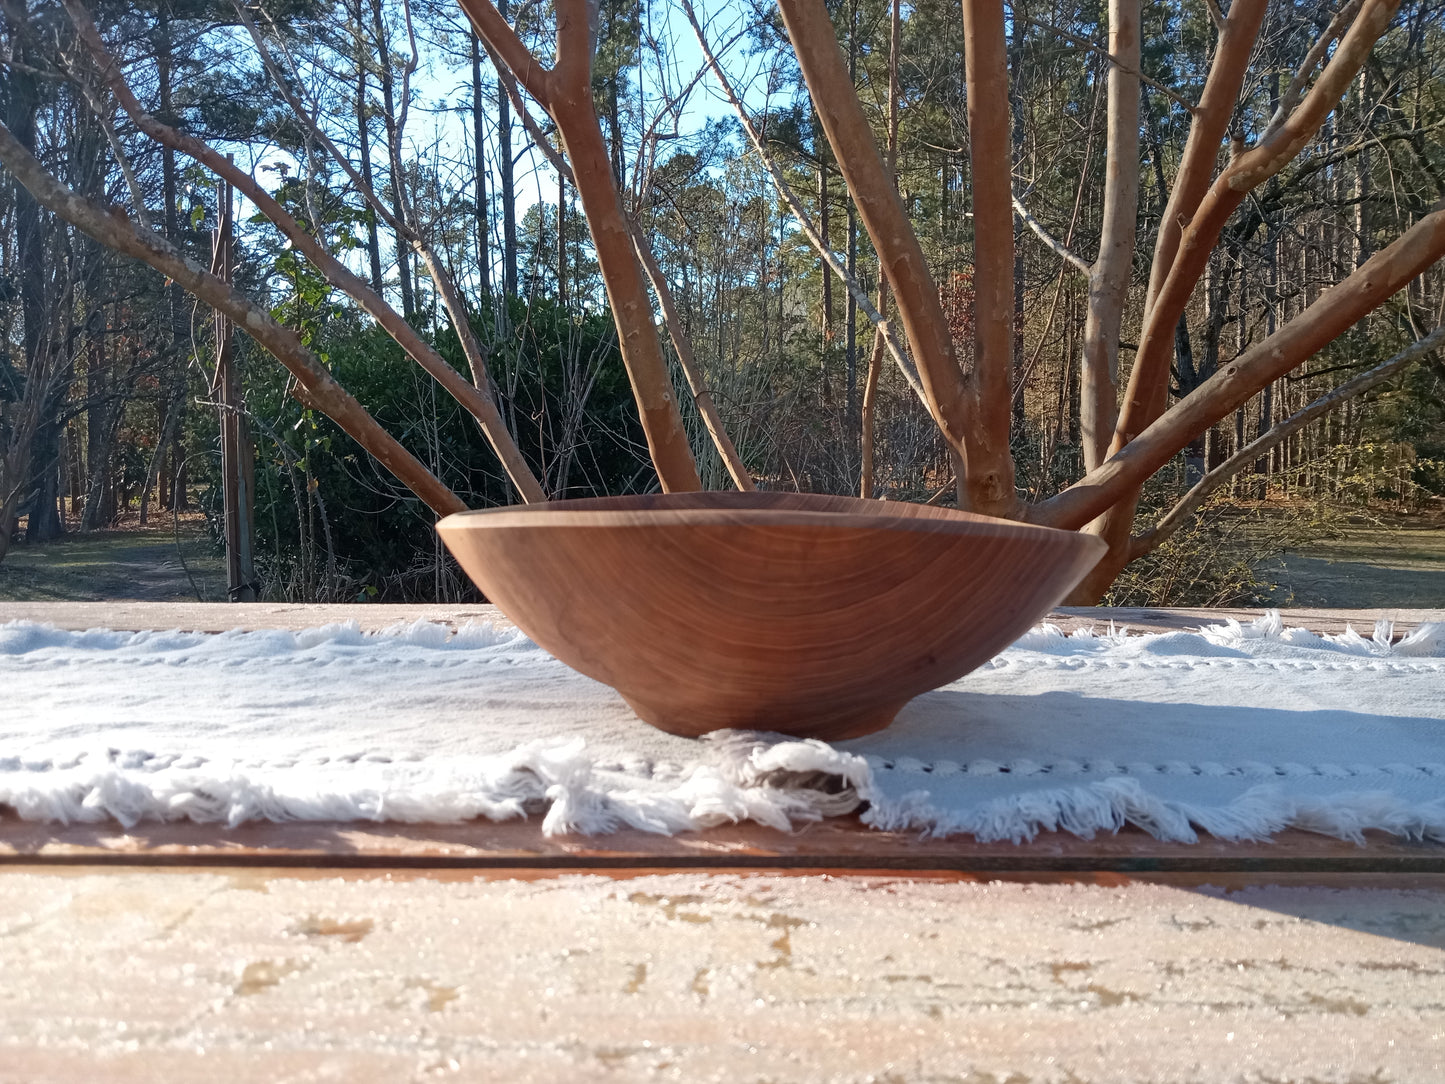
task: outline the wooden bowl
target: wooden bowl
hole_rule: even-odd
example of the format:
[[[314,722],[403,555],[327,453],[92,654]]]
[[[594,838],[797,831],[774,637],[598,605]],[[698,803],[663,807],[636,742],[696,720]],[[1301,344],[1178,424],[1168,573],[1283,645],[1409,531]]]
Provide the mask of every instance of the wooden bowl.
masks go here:
[[[672,733],[691,737],[722,728],[758,729],[835,740],[884,729],[909,699],[964,675],[1010,644],[1060,601],[1101,556],[1105,545],[1096,537],[915,504],[789,493],[704,492],[568,501],[458,513],[437,524],[441,538],[487,597],[544,649],[582,673],[615,688],[644,721]]]

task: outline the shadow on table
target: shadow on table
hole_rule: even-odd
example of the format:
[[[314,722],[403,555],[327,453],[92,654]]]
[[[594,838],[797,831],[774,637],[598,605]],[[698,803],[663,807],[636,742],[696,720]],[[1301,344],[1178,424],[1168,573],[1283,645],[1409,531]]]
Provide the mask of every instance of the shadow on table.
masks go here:
[[[1298,919],[1445,951],[1445,878],[1437,880],[1432,888],[1399,877],[1393,885],[1389,877],[1376,877],[1367,885],[1339,886],[1336,882],[1319,885],[1285,885],[1259,884],[1228,890],[1205,886],[1189,890],[1260,911],[1255,927],[1262,930],[1277,926],[1281,939],[1281,948],[1287,950],[1293,922],[1275,916]],[[1445,959],[1441,960],[1441,970],[1445,973]]]
[[[1241,693],[1236,675],[1222,674],[1215,681],[1225,687],[1211,694],[1243,701],[1235,704],[1203,703],[1168,687],[1150,689],[1151,695],[1127,697],[1058,689],[1028,693],[948,688],[925,694],[907,704],[889,729],[838,745],[846,751],[891,760],[906,757],[925,763],[944,760],[959,764],[984,759],[1000,763],[1016,758],[1043,764],[1063,759],[1078,762],[1220,764],[1228,767],[1249,764],[1355,767],[1438,764],[1445,760],[1445,720],[1425,713],[1409,714],[1410,705],[1365,699],[1345,687],[1336,707],[1319,702],[1291,709],[1290,689],[1261,685]],[[1436,696],[1428,710],[1445,711],[1445,700]],[[1348,781],[1342,778],[1330,784],[1342,790]],[[1435,796],[1445,796],[1445,782],[1440,784]]]

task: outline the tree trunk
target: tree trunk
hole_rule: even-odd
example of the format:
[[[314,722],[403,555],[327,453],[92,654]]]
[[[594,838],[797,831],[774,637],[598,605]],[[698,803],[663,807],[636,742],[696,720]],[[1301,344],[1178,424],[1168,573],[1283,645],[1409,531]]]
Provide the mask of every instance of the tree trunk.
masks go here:
[[[858,405],[857,370],[856,301],[851,291],[847,294],[845,306],[845,416],[847,420],[845,430],[848,435],[847,459],[851,462],[855,449],[855,435],[859,424]],[[850,198],[846,201],[846,268],[849,279],[857,279],[857,216],[855,202]],[[848,48],[848,68],[850,82],[856,95],[857,77],[858,0],[850,0],[849,7]]]
[[[170,401],[158,403],[159,419],[159,433],[155,448],[148,462],[145,478],[140,491],[139,524],[144,527],[149,521],[150,500],[156,488],[165,451],[173,436],[177,433],[184,402],[184,367],[178,367],[181,377],[178,387],[172,387]]]
[[[252,602],[257,600],[257,582],[253,564],[254,542],[254,458],[233,347],[231,322],[218,311],[213,317],[215,368],[213,391],[218,404],[222,455],[223,509],[223,532],[226,552],[228,599],[233,602]],[[213,233],[212,273],[225,283],[233,282],[232,209],[233,195],[230,185],[222,182],[218,193],[221,210],[219,225]]]
[[[472,82],[472,110],[475,183],[475,206],[476,256],[480,290],[485,299],[491,294],[489,234],[489,206],[486,183],[485,139],[481,71],[481,47],[476,35],[469,38]]]
[[[175,430],[173,414],[183,400],[186,377],[184,358],[189,353],[183,346],[188,342],[189,334],[181,289],[172,282],[165,288],[171,325],[172,355],[169,361],[169,372],[162,376],[162,395],[166,401],[158,400],[156,445],[148,463],[146,476],[140,492],[139,524],[147,525],[152,492],[157,484],[161,462],[166,446]],[[162,3],[159,9],[157,26],[158,120],[175,127],[177,121],[173,105],[173,74],[174,62],[169,3]],[[182,247],[177,210],[178,192],[175,150],[166,145],[162,150],[163,197],[165,204],[162,220],[166,238],[173,246]]]
[[[365,184],[370,191],[375,189],[371,151],[370,129],[367,105],[367,50],[364,38],[362,0],[356,0],[351,12],[356,68],[356,82],[354,104],[361,174]],[[384,290],[384,278],[380,256],[378,228],[375,213],[368,209],[366,215],[366,246],[369,264],[371,289],[380,296]]]
[[[19,276],[21,343],[26,375],[18,409],[6,417],[9,424],[8,442],[0,451],[0,550],[2,560],[14,532],[22,500],[30,489],[35,463],[36,438],[43,426],[45,405],[49,397],[50,346],[44,333],[46,322],[44,287],[44,240],[39,204],[20,183],[14,184],[15,255],[19,267],[32,270]],[[8,107],[5,119],[17,142],[29,152],[34,151],[39,100],[35,77],[22,66],[8,70]],[[2,9],[17,60],[28,60],[24,21],[29,18],[25,1]]]
[[[1010,98],[1003,0],[963,0],[970,164],[973,182],[975,262],[974,366],[971,383],[975,433],[966,450],[968,503],[977,511],[996,515],[1015,515],[1017,503],[1010,446],[1015,300],[1011,111],[1003,106]]]
[[[503,290],[506,297],[518,296],[518,249],[512,143],[512,124],[510,100],[500,78],[498,84],[498,168],[501,203],[503,254]],[[497,0],[497,8],[503,20],[508,18],[509,0]]]
[[[830,196],[828,180],[828,169],[822,148],[818,146],[818,176],[819,232],[824,244],[831,249],[830,222]],[[824,378],[826,387],[826,356],[833,340],[833,303],[832,278],[825,268],[822,274],[820,325],[824,355]]]
[[[109,517],[104,514],[109,478],[111,439],[114,432],[113,417],[119,409],[111,404],[111,389],[114,379],[106,349],[106,322],[103,308],[97,306],[92,315],[86,373],[86,480],[80,524],[81,531],[91,531],[109,523]]]
[[[885,344],[882,328],[876,327],[861,407],[860,428],[860,497],[871,500],[875,495],[874,466],[877,392],[882,370]],[[888,115],[888,137],[886,155],[886,166],[896,185],[900,88],[899,71],[901,36],[901,0],[892,0],[890,21]],[[878,312],[886,319],[888,309],[888,292],[886,278],[880,265],[878,277]]]
[[[1011,222],[1014,231],[1012,371],[1009,384],[1013,390],[1011,427],[1021,431],[1025,422],[1024,398],[1020,387],[1023,377],[1022,368],[1025,363],[1025,252],[1020,240],[1022,224],[1012,215]],[[1010,79],[1009,101],[1011,121],[1012,164],[1015,169],[1020,167],[1025,139],[1024,114],[1022,98],[1022,43],[1026,28],[1018,19],[1013,21],[1011,42],[1008,52]]]
[[[559,304],[565,309],[568,304],[568,281],[567,258],[566,225],[566,177],[559,173],[558,178],[556,267],[558,290],[557,295]]]
[[[410,224],[410,216],[406,213],[405,180],[397,129],[394,79],[388,34],[383,15],[381,0],[371,0],[371,6],[379,64],[379,78],[383,96],[383,121],[387,138],[393,212],[398,223]],[[402,298],[404,316],[410,319],[416,314],[416,300],[409,256],[409,240],[398,230],[393,238]]]
[[[1358,267],[1373,253],[1371,204],[1371,157],[1370,148],[1367,143],[1360,151],[1356,159],[1353,196],[1355,204],[1354,241],[1354,266]],[[1370,113],[1369,97],[1370,71],[1366,68],[1360,72],[1358,84],[1358,114],[1362,121],[1367,124]]]
[[[30,459],[33,484],[33,494],[25,536],[27,544],[51,541],[64,535],[65,529],[59,512],[60,488],[60,429],[53,417],[52,403],[41,407],[45,416],[33,440]]]
[[[857,310],[856,299],[850,290],[847,294],[845,309],[845,399],[849,433],[853,432],[858,422],[857,367],[857,337],[856,332]],[[857,219],[854,205],[849,201],[846,218],[847,234],[846,264],[849,278],[857,279]],[[852,441],[850,437],[850,459]]]
[[[1135,244],[1140,169],[1139,140],[1140,79],[1137,73],[1141,52],[1139,0],[1110,0],[1109,52],[1122,63],[1109,65],[1107,80],[1107,126],[1106,175],[1099,253],[1089,273],[1089,294],[1084,333],[1081,398],[1082,432],[1085,470],[1095,470],[1105,459],[1117,420],[1118,380],[1118,349],[1123,311],[1130,283]]]

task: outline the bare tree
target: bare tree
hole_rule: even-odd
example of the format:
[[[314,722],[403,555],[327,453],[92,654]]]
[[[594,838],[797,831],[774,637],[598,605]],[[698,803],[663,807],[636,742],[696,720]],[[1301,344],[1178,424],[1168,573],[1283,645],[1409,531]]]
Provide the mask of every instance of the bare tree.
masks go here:
[[[889,89],[888,154],[883,153],[823,0],[779,0],[783,24],[835,162],[880,266],[878,306],[832,254],[777,167],[716,56],[707,58],[773,179],[827,263],[879,329],[874,354],[889,348],[907,374],[916,366],[918,391],[959,468],[959,505],[975,512],[1097,533],[1110,543],[1108,554],[1075,593],[1076,602],[1096,601],[1128,561],[1159,545],[1168,529],[1134,533],[1141,486],[1177,453],[1344,334],[1445,255],[1445,205],[1432,206],[1372,255],[1364,243],[1331,286],[1318,267],[1288,309],[1271,296],[1265,336],[1251,344],[1240,313],[1240,353],[1230,361],[1217,358],[1227,280],[1221,259],[1236,259],[1282,174],[1321,133],[1393,20],[1398,0],[1349,0],[1320,34],[1252,144],[1241,126],[1239,106],[1265,20],[1266,0],[1234,0],[1226,14],[1210,4],[1216,38],[1198,102],[1180,101],[1190,133],[1171,181],[1151,147],[1156,185],[1167,192],[1142,297],[1131,297],[1141,183],[1140,127],[1141,33],[1138,0],[1110,0],[1108,47],[1084,43],[1108,72],[1105,174],[1097,256],[1088,262],[1072,250],[1074,227],[1059,242],[1014,190],[1015,140],[1004,0],[961,0],[974,288],[971,357],[961,358],[929,262],[895,183],[898,89]],[[611,146],[603,133],[590,78],[596,32],[589,0],[556,0],[554,63],[546,65],[490,0],[457,0],[497,67],[502,101],[522,119],[564,183],[574,186],[585,214],[653,464],[664,490],[695,489],[700,484],[670,379],[647,286],[650,281],[700,408],[738,486],[751,484],[711,405],[663,274],[622,199],[620,121],[610,112]],[[1079,427],[1085,458],[1083,478],[1032,505],[1017,493],[1011,441],[1016,413],[1033,360],[1019,364],[1016,216],[1089,284],[1082,316]],[[386,442],[297,342],[118,211],[107,212],[58,187],[9,135],[0,141],[0,159],[44,203],[111,247],[138,256],[235,319],[303,378],[305,391],[390,462],[435,508],[452,503]],[[165,149],[186,153],[237,185],[333,281],[371,312],[444,385],[436,359],[365,282],[318,247],[249,177],[225,169],[213,150],[140,109],[92,29],[86,40],[107,85],[132,121]],[[466,308],[426,245],[401,187],[384,203],[327,138],[314,109],[278,70],[275,80],[309,135],[334,158],[378,215],[428,268],[468,353],[476,383],[447,388],[475,414],[505,462],[510,451],[485,378],[485,355],[466,339]],[[1170,407],[1171,375],[1189,302],[1208,275],[1204,363],[1190,379]],[[1120,400],[1119,351],[1130,311],[1141,321],[1134,361]],[[560,152],[547,147],[521,96],[524,92],[548,114],[560,139]],[[388,129],[393,186],[400,186],[399,115]],[[890,340],[883,299],[890,299],[907,345]],[[251,33],[264,64],[281,64],[254,24]],[[650,169],[641,153],[630,178],[636,193]],[[1287,449],[1298,415],[1269,436]],[[1069,378],[1060,381],[1055,434],[1061,429]],[[89,24],[79,0],[65,0],[82,31]],[[1369,383],[1349,382],[1329,402],[1344,401]],[[685,4],[706,51],[701,19]],[[1059,288],[1044,327],[1054,326]]]

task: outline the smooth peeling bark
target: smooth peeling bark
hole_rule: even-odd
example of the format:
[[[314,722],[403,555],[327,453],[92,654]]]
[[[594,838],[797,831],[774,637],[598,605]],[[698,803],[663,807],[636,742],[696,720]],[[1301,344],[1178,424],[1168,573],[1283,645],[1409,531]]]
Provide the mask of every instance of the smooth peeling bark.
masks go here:
[[[1169,410],[1101,467],[1053,498],[1032,507],[1028,521],[1069,530],[1081,528],[1139,486],[1190,441],[1243,405],[1248,399],[1328,345],[1445,256],[1445,207],[1443,203],[1340,283],[1323,293],[1309,308],[1215,374]]]
[[[297,378],[301,400],[326,414],[440,517],[467,509],[464,503],[380,426],[301,343],[298,338],[243,295],[187,257],[159,235],[137,229],[124,212],[81,197],[53,178],[4,126],[0,124],[0,163],[46,208],[109,249],[141,260],[232,321],[281,362]]]
[[[998,515],[1010,515],[1018,501],[1014,492],[1014,468],[1009,448],[1016,307],[1012,173],[1013,151],[1004,0],[962,0],[974,233],[974,366],[970,386],[976,434],[966,452],[966,474],[959,488],[975,511]]]
[[[780,10],[822,125],[891,288],[931,413],[950,446],[965,457],[971,471],[978,462],[983,476],[989,474],[988,457],[975,432],[967,385],[955,354],[946,317],[921,248],[886,169],[847,72],[846,60],[838,46],[833,25],[821,0],[780,0]],[[1008,470],[994,469],[984,500],[972,510],[994,514],[1012,514],[1016,508],[1010,462]]]
[[[1118,375],[1118,348],[1123,310],[1130,283],[1135,243],[1139,185],[1140,0],[1110,0],[1110,54],[1118,61],[1109,67],[1107,98],[1106,180],[1099,253],[1089,272],[1089,293],[1084,332],[1080,409],[1085,471],[1096,469],[1105,459],[1117,419]]]

